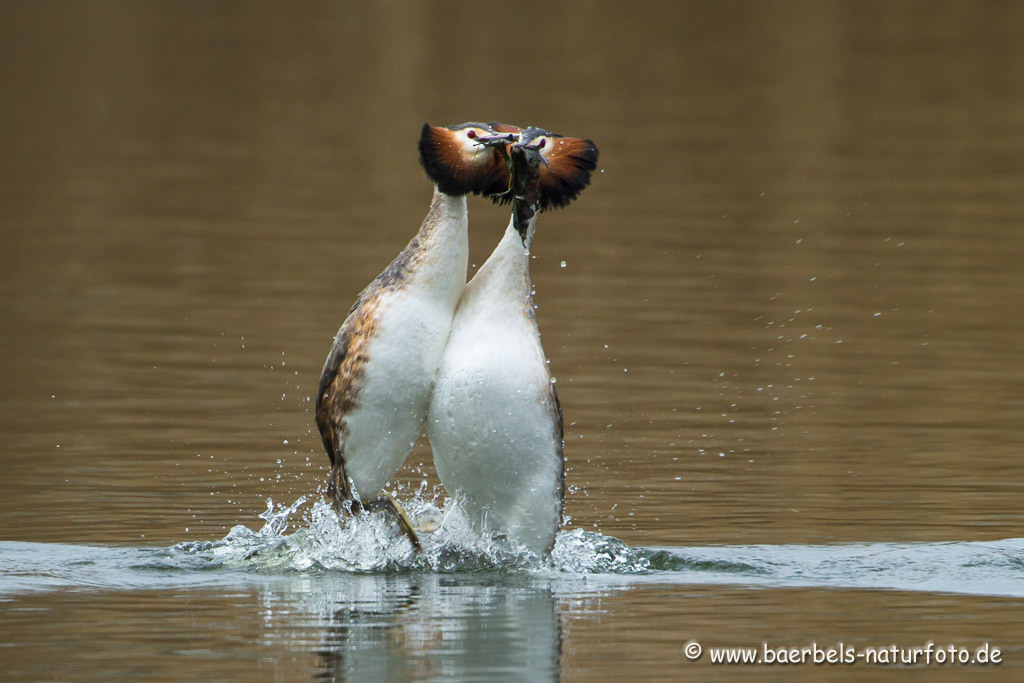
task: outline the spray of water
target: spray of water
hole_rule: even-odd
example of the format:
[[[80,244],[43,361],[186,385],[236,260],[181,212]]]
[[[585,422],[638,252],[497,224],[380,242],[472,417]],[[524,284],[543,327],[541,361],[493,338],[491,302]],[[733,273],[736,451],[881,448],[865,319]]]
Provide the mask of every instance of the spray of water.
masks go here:
[[[268,498],[266,510],[258,516],[264,523],[258,531],[239,524],[219,541],[179,543],[174,550],[205,559],[214,566],[270,572],[293,571],[339,571],[360,573],[407,571],[463,572],[501,570],[544,574],[641,573],[649,570],[648,554],[630,547],[618,539],[579,529],[560,531],[550,557],[540,557],[502,535],[481,533],[470,526],[457,501],[447,498],[440,504],[421,490],[402,504],[415,522],[434,529],[420,534],[422,550],[417,551],[392,520],[379,512],[339,516],[323,498],[309,499],[304,495],[289,505],[276,505]]]

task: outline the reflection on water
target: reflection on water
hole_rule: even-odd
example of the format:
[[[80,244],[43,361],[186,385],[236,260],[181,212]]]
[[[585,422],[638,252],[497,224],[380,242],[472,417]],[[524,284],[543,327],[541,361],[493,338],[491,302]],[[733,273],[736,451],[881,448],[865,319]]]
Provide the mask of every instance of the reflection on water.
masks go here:
[[[635,549],[583,530],[560,533],[553,562],[485,570],[470,559],[443,572],[427,569],[368,573],[324,569],[320,533],[354,539],[336,526],[282,533],[268,524],[258,533],[237,528],[217,543],[185,543],[171,548],[98,547],[0,542],[0,596],[9,606],[0,639],[20,655],[8,662],[8,673],[19,678],[62,677],[71,669],[32,655],[36,637],[46,641],[67,629],[78,632],[84,619],[100,618],[77,645],[105,662],[107,675],[154,675],[183,653],[202,662],[236,662],[234,669],[217,665],[217,678],[242,679],[273,661],[275,675],[346,680],[358,676],[374,680],[459,678],[557,679],[563,670],[602,675],[627,673],[626,663],[612,655],[609,670],[597,663],[612,653],[588,651],[601,639],[646,650],[665,644],[680,665],[678,646],[697,635],[707,645],[751,645],[760,640],[794,647],[835,638],[862,646],[884,646],[887,638],[908,648],[946,637],[966,647],[982,639],[1014,658],[1024,652],[989,622],[971,623],[982,615],[1012,620],[1024,597],[1024,539],[985,543],[713,547]],[[738,629],[736,623],[715,620],[716,608],[743,615],[741,622],[784,625],[786,631]],[[878,624],[866,610],[829,607],[831,593],[873,610],[890,610],[888,624]],[[159,647],[143,638],[140,652],[134,630],[151,633],[158,622]],[[114,654],[128,642],[135,650],[130,665]],[[947,614],[967,607],[965,623],[951,626]],[[379,551],[372,538],[366,537],[363,550]],[[741,586],[774,590],[743,594]],[[891,623],[911,622],[905,633]],[[27,622],[35,624],[28,638],[22,629]],[[637,567],[636,554],[644,556],[643,570]]]
[[[6,3],[0,11],[0,295],[0,411],[3,542],[48,543],[37,554],[98,543],[119,545],[127,555],[184,541],[214,542],[272,498],[293,501],[320,486],[324,463],[309,408],[322,358],[354,295],[406,244],[426,210],[430,190],[416,163],[415,139],[422,122],[452,123],[476,117],[537,124],[593,139],[602,147],[602,171],[573,207],[545,216],[533,248],[538,317],[566,414],[570,526],[620,537],[634,548],[666,547],[694,562],[736,561],[767,570],[775,580],[753,591],[719,586],[712,571],[622,587],[462,580],[450,591],[432,574],[380,579],[397,598],[374,607],[393,625],[405,599],[409,623],[380,629],[344,596],[328,600],[351,624],[311,617],[249,568],[220,570],[169,589],[111,591],[110,581],[46,573],[58,591],[15,593],[4,606],[1,656],[7,671],[52,679],[58,646],[70,672],[93,678],[155,674],[279,677],[349,666],[356,658],[446,651],[465,637],[490,638],[475,619],[537,622],[538,640],[515,650],[562,677],[660,675],[688,665],[679,648],[691,636],[746,646],[772,637],[800,646],[816,637],[914,645],[929,639],[1003,641],[1008,668],[1024,661],[1016,574],[1024,494],[1019,465],[1024,405],[1023,241],[1024,7],[1001,3],[659,3],[643,10],[613,2],[538,6],[487,20],[459,6],[181,4],[112,2]],[[481,264],[507,223],[503,209],[471,203],[471,263]],[[428,448],[420,443],[396,484],[406,496],[434,478]],[[998,552],[990,580],[971,573],[972,553]],[[865,582],[834,581],[828,547],[840,571],[858,567]],[[444,597],[462,590],[467,600],[449,599],[468,621],[448,620]],[[485,641],[486,660],[504,666],[498,641]],[[424,659],[447,676],[451,659]],[[357,657],[341,641],[374,648]],[[496,48],[509,35],[525,49]],[[31,571],[7,581],[36,582]]]
[[[435,575],[407,577],[366,577],[344,605],[333,604],[321,652],[323,672],[336,681],[368,676],[377,681],[416,678],[446,678],[454,675],[472,679],[513,676],[536,680],[557,679],[562,641],[561,627],[550,587],[519,585],[499,577],[474,581],[447,578]],[[324,594],[306,599],[324,598]]]

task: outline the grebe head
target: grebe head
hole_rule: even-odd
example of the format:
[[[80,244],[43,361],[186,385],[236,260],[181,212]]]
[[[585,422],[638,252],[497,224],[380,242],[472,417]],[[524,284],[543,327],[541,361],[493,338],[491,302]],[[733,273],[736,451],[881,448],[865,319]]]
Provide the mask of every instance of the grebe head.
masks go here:
[[[529,127],[520,132],[519,139],[513,146],[534,152],[540,155],[539,177],[537,181],[539,186],[539,201],[538,206],[540,211],[564,207],[571,203],[589,183],[591,174],[596,169],[599,150],[590,139],[566,137],[541,128]],[[507,202],[510,198],[500,197],[496,201]]]
[[[490,196],[493,201],[504,204],[511,202],[517,190],[510,186],[510,153],[513,145],[539,154],[538,207],[540,211],[563,207],[572,202],[589,183],[592,172],[596,169],[599,151],[590,139],[568,137],[537,127],[522,128],[511,124],[495,122],[485,123],[471,122],[449,127],[424,125],[419,144],[421,163],[429,176],[443,193],[454,195],[471,193]]]
[[[473,122],[448,127],[424,125],[419,141],[420,161],[425,171],[441,192],[455,196],[471,193],[489,195],[507,190],[509,181],[506,146],[518,139],[518,130],[501,132],[495,130],[491,124]]]

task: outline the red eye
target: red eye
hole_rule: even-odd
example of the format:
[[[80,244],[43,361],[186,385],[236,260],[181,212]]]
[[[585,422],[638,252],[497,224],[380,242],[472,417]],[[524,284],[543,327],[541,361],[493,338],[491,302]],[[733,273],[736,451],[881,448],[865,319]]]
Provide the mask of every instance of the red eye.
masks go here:
[[[546,138],[542,138],[538,146],[539,149],[543,149],[546,145],[547,140]]]
[[[468,132],[467,130],[467,137],[470,139],[474,139],[477,137],[477,133],[473,130],[469,130]]]

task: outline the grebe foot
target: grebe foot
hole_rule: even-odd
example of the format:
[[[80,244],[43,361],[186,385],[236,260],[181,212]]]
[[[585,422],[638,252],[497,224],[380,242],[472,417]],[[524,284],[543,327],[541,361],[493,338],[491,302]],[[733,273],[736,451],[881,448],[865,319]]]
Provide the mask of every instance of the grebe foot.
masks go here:
[[[394,497],[389,492],[384,491],[382,496],[364,505],[367,510],[390,510],[394,512],[398,519],[399,527],[408,538],[417,551],[422,551],[422,547],[415,528],[405,511]]]

